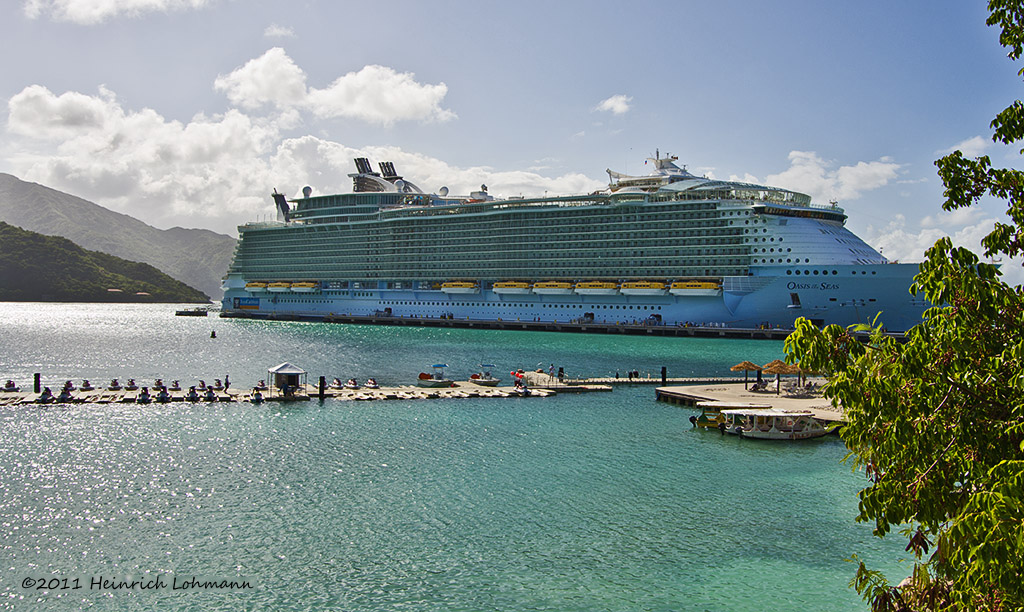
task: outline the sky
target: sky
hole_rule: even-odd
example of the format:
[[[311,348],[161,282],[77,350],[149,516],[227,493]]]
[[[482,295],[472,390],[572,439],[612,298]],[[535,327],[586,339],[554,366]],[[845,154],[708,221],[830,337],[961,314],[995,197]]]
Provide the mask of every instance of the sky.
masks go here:
[[[205,228],[237,237],[238,224],[273,217],[272,190],[295,196],[308,184],[315,194],[349,192],[354,156],[394,162],[399,173],[429,193],[447,185],[453,194],[467,194],[485,183],[494,196],[587,193],[607,186],[606,169],[642,175],[645,158],[670,153],[695,174],[767,184],[809,193],[820,205],[836,199],[849,215],[847,226],[891,260],[920,262],[926,249],[943,235],[980,253],[980,240],[1005,213],[1005,204],[995,200],[952,213],[942,212],[943,188],[933,161],[958,148],[970,157],[988,154],[996,167],[1020,167],[1019,150],[992,143],[990,120],[1021,95],[1020,63],[1008,60],[982,0],[822,2],[795,1],[589,1],[392,0],[385,3],[336,0],[3,0],[0,75],[0,171],[70,193],[159,227]],[[1024,282],[1021,261],[1003,261],[1007,281]]]

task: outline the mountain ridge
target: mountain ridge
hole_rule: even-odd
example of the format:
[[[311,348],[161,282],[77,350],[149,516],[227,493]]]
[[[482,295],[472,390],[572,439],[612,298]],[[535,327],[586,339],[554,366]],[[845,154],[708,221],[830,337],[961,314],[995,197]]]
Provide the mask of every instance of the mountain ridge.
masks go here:
[[[233,255],[236,239],[210,230],[177,227],[161,230],[129,215],[111,210],[82,198],[36,183],[25,181],[6,173],[0,173],[0,220],[29,231],[51,236],[65,237],[85,249],[109,254],[127,260],[145,263],[217,300],[222,296],[221,282]]]

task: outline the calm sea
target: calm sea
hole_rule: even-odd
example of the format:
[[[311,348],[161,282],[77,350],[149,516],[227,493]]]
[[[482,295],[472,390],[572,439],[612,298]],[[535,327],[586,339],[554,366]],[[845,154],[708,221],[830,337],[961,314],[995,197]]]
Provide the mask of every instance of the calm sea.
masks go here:
[[[289,405],[89,405],[0,408],[0,519],[5,537],[0,542],[0,609],[464,611],[507,610],[596,611],[666,610],[865,610],[848,584],[856,568],[844,560],[855,552],[899,579],[908,572],[892,561],[903,555],[899,541],[880,541],[854,519],[862,478],[840,462],[846,451],[837,438],[794,444],[762,443],[691,429],[688,409],[655,402],[653,386],[622,387],[613,392],[538,398],[364,402],[318,401]],[[591,336],[570,334],[355,326],[174,317],[174,305],[0,304],[0,377],[28,386],[35,371],[55,390],[66,380],[180,379],[183,386],[230,375],[234,387],[252,385],[278,363],[289,361],[317,376],[375,378],[383,385],[410,384],[434,362],[448,363],[450,376],[463,379],[480,363],[497,363],[496,373],[555,365],[570,374],[609,375],[634,370],[678,376],[724,375],[738,361],[766,362],[782,356],[781,342]],[[210,589],[191,581],[248,581],[248,588]],[[116,581],[138,581],[133,588],[115,588]]]

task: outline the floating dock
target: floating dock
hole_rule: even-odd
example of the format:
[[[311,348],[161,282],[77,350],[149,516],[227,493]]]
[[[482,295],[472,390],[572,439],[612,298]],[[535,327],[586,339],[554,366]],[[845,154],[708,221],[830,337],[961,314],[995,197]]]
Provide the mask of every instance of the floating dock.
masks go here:
[[[373,389],[337,389],[328,387],[324,389],[324,398],[349,401],[445,399],[472,398],[547,397],[555,395],[555,390],[542,388],[530,389],[528,394],[522,395],[512,387],[485,387],[466,382],[455,382],[451,388],[425,388],[411,385]],[[138,403],[139,390],[121,390],[97,389],[86,391],[76,390],[71,392],[71,402],[54,401],[50,404],[38,404],[39,394],[31,391],[0,392],[0,406],[21,405],[58,405],[84,403],[99,404],[122,403]],[[214,390],[214,400],[209,401],[204,398],[205,391],[197,390],[200,399],[189,403],[252,402],[252,391],[232,388],[228,390]],[[279,392],[268,389],[261,390],[264,402],[293,401],[306,401],[320,397],[319,389],[312,385],[306,385],[300,392],[282,396]],[[167,403],[187,402],[187,389],[168,391],[170,398]],[[159,404],[156,398],[157,393],[151,390],[149,404]],[[594,388],[589,390],[611,390]],[[60,392],[54,394],[55,401]]]

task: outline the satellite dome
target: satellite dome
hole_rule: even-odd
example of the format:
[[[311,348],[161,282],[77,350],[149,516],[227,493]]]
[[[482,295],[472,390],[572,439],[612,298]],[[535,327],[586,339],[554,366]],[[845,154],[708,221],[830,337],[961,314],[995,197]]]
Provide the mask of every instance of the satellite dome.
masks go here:
[[[306,199],[310,197],[312,192],[312,188],[311,187],[307,185],[307,186],[303,187],[302,191],[303,195]]]
[[[404,180],[398,179],[400,180],[396,180],[394,184],[399,192],[404,192],[406,184]]]

